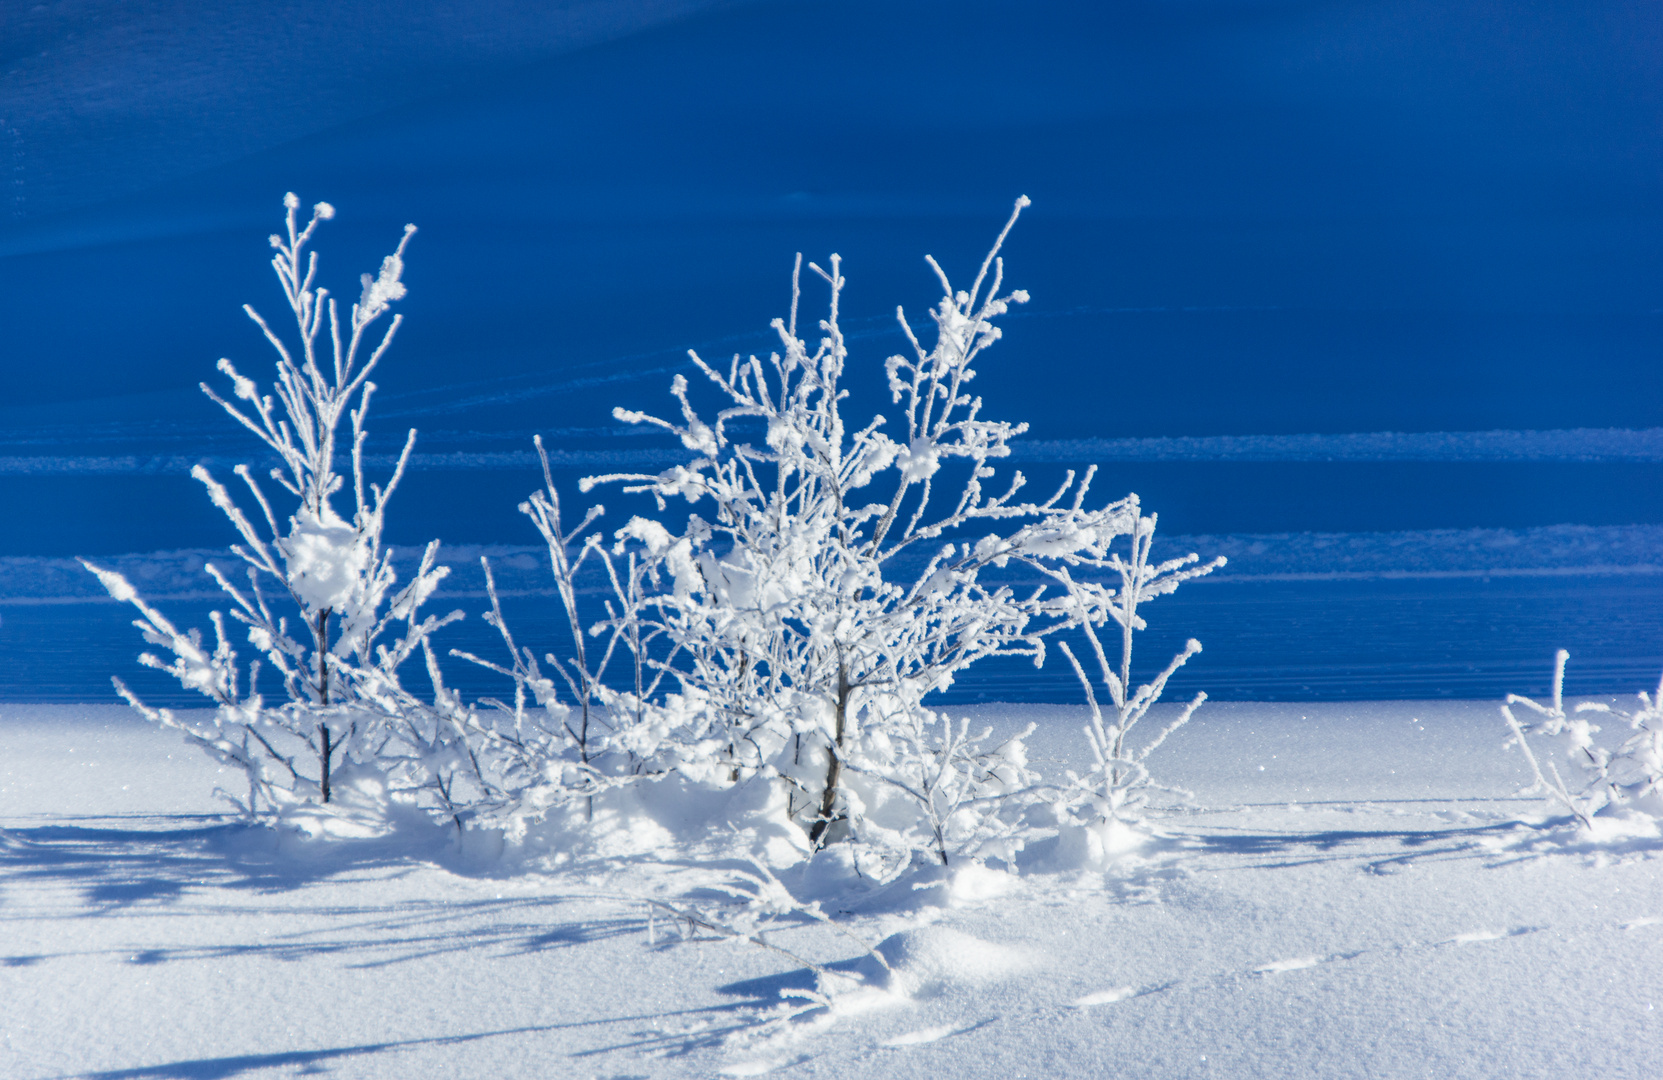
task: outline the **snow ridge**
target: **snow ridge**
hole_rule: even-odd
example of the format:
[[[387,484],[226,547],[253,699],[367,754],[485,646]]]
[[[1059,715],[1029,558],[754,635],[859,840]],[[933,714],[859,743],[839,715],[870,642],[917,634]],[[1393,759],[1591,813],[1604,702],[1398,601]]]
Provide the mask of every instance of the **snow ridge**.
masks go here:
[[[1095,462],[1197,462],[1658,463],[1663,462],[1663,428],[1637,429],[1581,428],[1543,431],[1387,432],[1321,434],[1184,436],[1149,438],[1094,438],[1059,440],[1019,440],[1011,444],[1012,462],[1072,464]],[[45,454],[0,456],[0,475],[106,475],[187,473],[198,463],[213,469],[229,469],[248,460],[248,455],[206,456],[138,453],[93,455]],[[665,446],[633,449],[550,449],[550,464],[557,468],[660,468],[678,463],[685,456],[681,447]],[[534,473],[541,465],[531,450],[492,451],[458,450],[412,454],[410,465],[417,470],[520,470]],[[365,463],[386,468],[396,462],[396,454],[365,454]]]
[[[1257,581],[1409,579],[1420,578],[1663,574],[1663,525],[1601,526],[1562,525],[1527,529],[1424,530],[1386,533],[1327,533],[1207,535],[1175,536],[1158,541],[1162,557],[1190,551],[1228,557],[1229,563],[1202,583]],[[484,596],[484,582],[478,559],[490,557],[500,596],[553,595],[546,555],[541,546],[464,544],[443,546],[438,558],[454,570],[436,596]],[[0,604],[110,602],[101,587],[72,557],[0,557]],[[154,601],[215,598],[220,595],[202,569],[209,560],[229,561],[225,552],[214,548],[102,556],[100,562],[139,584]],[[420,559],[419,547],[394,550],[393,563],[403,579]]]
[[[1013,445],[1013,461],[1177,461],[1388,462],[1663,462],[1663,428],[1637,429],[1577,428],[1545,431],[1517,430],[1258,435],[1227,435],[1113,439],[1031,440]]]

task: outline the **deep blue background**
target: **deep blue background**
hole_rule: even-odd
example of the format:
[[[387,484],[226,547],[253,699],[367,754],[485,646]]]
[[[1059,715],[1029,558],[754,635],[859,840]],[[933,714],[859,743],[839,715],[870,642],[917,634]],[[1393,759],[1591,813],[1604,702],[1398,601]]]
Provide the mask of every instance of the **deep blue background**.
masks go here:
[[[690,345],[711,357],[765,346],[767,319],[784,312],[791,254],[845,257],[847,326],[857,332],[857,408],[877,408],[881,358],[902,346],[891,317],[899,301],[920,321],[935,295],[925,251],[966,281],[1019,193],[1035,200],[1007,246],[1010,282],[1034,294],[985,363],[978,385],[992,415],[1029,420],[1040,438],[1658,426],[1663,389],[1663,16],[1654,4],[1579,2],[1211,2],[955,3],[758,3],[725,7],[589,48],[436,78],[428,97],[411,71],[398,106],[134,191],[120,154],[102,160],[90,135],[81,185],[42,212],[19,181],[0,233],[1,456],[234,455],[254,449],[194,388],[222,354],[263,373],[267,347],[238,309],[246,301],[275,316],[281,299],[265,261],[285,189],[340,207],[319,238],[325,281],[347,297],[412,220],[405,329],[382,371],[373,427],[386,450],[413,424],[429,450],[523,450],[534,431],[571,450],[649,445],[610,421],[611,406],[668,409],[664,391]],[[1663,466],[1478,463],[1391,465],[1192,463],[1113,466],[1102,483],[1140,492],[1171,531],[1224,533],[1663,522]],[[75,475],[32,467],[0,474],[0,556],[91,554],[222,544],[230,531],[184,473]],[[395,540],[530,542],[514,504],[537,483],[533,472],[495,469],[416,475],[392,512]],[[206,98],[193,118],[203,141],[285,114],[281,98],[233,115]],[[1289,642],[1321,623],[1292,621]],[[374,31],[398,39],[396,17]]]

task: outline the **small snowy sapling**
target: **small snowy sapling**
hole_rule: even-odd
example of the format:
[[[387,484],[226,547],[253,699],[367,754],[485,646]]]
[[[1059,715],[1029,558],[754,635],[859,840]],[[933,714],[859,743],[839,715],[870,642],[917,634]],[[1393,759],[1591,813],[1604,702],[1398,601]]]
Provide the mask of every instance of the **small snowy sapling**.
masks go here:
[[[140,660],[211,698],[217,709],[205,720],[146,707],[118,678],[117,690],[141,712],[246,773],[250,791],[240,804],[246,813],[340,800],[343,775],[350,775],[360,800],[375,803],[394,793],[420,797],[430,809],[455,817],[461,784],[480,770],[455,711],[423,707],[399,682],[399,667],[420,649],[444,700],[429,637],[462,613],[419,619],[417,612],[449,571],[434,564],[439,542],[429,544],[412,579],[401,587],[382,539],[387,504],[408,464],[416,433],[411,429],[386,487],[366,482],[363,459],[366,412],[376,385],[369,380],[402,322],[396,315],[375,342],[371,329],[404,294],[403,255],[415,228],[410,225],[375,277],[362,275],[362,292],[345,321],[326,289],[314,288],[318,256],[305,250],[320,222],[334,217],[333,206],[318,202],[304,228],[297,218],[299,199],[285,196],[287,236],[271,236],[272,262],[297,325],[298,353],[251,306],[244,309],[277,352],[275,400],[223,358],[217,366],[231,380],[233,401],[203,384],[203,391],[281,460],[269,475],[296,502],[285,526],[247,465],[234,469],[258,509],[252,520],[203,465],[192,471],[242,538],[232,549],[245,565],[248,585],[240,587],[211,563],[206,569],[231,602],[231,617],[246,626],[248,639],[282,680],[286,704],[269,707],[255,685],[261,661],[250,664],[245,687],[224,618],[212,612],[217,644],[210,652],[196,629],[181,633],[118,574],[88,565],[115,598],[135,604],[146,640],[174,654],[168,663],[147,652]],[[347,481],[336,469],[343,449],[351,462],[351,520],[338,513],[334,500]],[[290,618],[274,613],[266,593],[273,588],[297,611],[301,639],[292,636]],[[350,423],[350,442],[341,445],[343,419]]]
[[[1207,574],[1226,564],[1222,556],[1202,565],[1195,553],[1151,565],[1150,558],[1157,521],[1156,515],[1139,515],[1129,537],[1129,558],[1114,552],[1096,564],[1116,571],[1119,589],[1073,579],[1065,565],[1049,571],[1063,584],[1071,602],[1078,604],[1079,626],[1091,648],[1114,713],[1108,720],[1082,665],[1065,642],[1059,642],[1084,690],[1091,713],[1085,732],[1094,762],[1084,776],[1068,773],[1072,787],[1065,800],[1066,811],[1086,833],[1088,862],[1101,862],[1116,843],[1110,832],[1138,819],[1151,790],[1172,790],[1154,782],[1145,763],[1150,754],[1190,718],[1207,696],[1201,691],[1154,737],[1134,747],[1127,739],[1160,698],[1171,676],[1202,648],[1193,638],[1151,682],[1131,690],[1134,635],[1147,627],[1137,608],[1146,601],[1174,592],[1182,583]],[[1095,629],[1111,620],[1119,627],[1121,648],[1116,663],[1111,662]]]
[[[1571,813],[1584,830],[1596,830],[1595,815],[1628,812],[1663,818],[1663,680],[1654,694],[1638,693],[1639,707],[1631,712],[1598,702],[1580,702],[1568,713],[1563,701],[1563,680],[1569,653],[1560,649],[1556,654],[1550,702],[1545,705],[1520,695],[1509,695],[1500,710],[1513,733],[1508,745],[1518,745],[1530,765],[1535,780],[1531,788]],[[1608,715],[1626,722],[1632,734],[1613,750],[1593,737],[1602,729],[1588,718],[1595,715]],[[1531,749],[1529,736],[1558,742],[1559,756],[1578,770],[1568,783],[1551,757],[1544,764]],[[1512,709],[1517,704],[1540,718],[1523,724]]]
[[[551,808],[583,799],[592,818],[594,796],[604,790],[628,784],[639,770],[619,769],[608,737],[614,730],[602,706],[610,694],[600,681],[616,644],[616,636],[603,651],[598,664],[592,665],[579,612],[577,574],[602,543],[599,534],[583,535],[604,510],[593,506],[576,527],[569,530],[562,525],[560,501],[540,436],[534,440],[543,466],[545,486],[520,505],[546,543],[552,573],[575,654],[563,662],[550,653],[543,658],[566,685],[573,704],[562,702],[554,678],[544,672],[533,650],[517,643],[504,616],[488,559],[481,559],[491,609],[483,617],[499,633],[509,657],[509,667],[460,649],[450,653],[510,678],[515,686],[512,704],[490,697],[481,702],[496,714],[484,725],[490,733],[493,755],[503,761],[502,773],[513,798],[498,815],[498,822],[517,835],[528,821]]]

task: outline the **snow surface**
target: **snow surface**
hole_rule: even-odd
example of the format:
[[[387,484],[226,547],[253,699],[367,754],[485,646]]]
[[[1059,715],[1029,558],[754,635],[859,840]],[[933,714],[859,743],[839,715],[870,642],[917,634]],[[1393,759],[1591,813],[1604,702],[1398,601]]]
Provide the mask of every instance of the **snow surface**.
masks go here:
[[[1192,788],[1198,797],[1153,822],[1159,835],[1095,878],[967,869],[936,889],[855,899],[833,912],[844,927],[880,948],[893,974],[791,1023],[778,1019],[779,991],[812,987],[807,971],[757,947],[683,935],[635,899],[699,872],[674,860],[573,858],[563,866],[416,833],[368,843],[311,843],[226,823],[210,795],[216,766],[116,707],[0,707],[0,1002],[0,1075],[11,1077],[649,1077],[787,1074],[795,1076],[1655,1077],[1663,1030],[1663,841],[1639,836],[1581,845],[1542,819],[1543,803],[1513,796],[1526,777],[1492,702],[1209,705],[1151,759],[1158,779]],[[1081,759],[1083,710],[1052,706],[983,706],[978,716],[1001,727],[1037,721],[1033,759],[1046,772]],[[847,971],[876,969],[848,940],[812,926],[776,935],[779,945]]]

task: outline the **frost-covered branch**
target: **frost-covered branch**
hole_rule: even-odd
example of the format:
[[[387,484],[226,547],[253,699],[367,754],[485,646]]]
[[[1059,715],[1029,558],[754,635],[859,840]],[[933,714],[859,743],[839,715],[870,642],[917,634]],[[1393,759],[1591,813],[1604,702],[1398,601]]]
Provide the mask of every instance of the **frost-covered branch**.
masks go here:
[[[1571,813],[1584,829],[1594,829],[1596,814],[1630,811],[1663,818],[1663,681],[1655,693],[1639,692],[1639,708],[1629,711],[1598,702],[1582,702],[1567,712],[1562,689],[1569,652],[1562,649],[1556,652],[1550,700],[1545,704],[1520,695],[1509,694],[1500,709],[1513,735],[1507,745],[1517,745],[1525,756],[1535,780],[1529,791],[1538,791]],[[1542,762],[1531,748],[1530,736],[1558,741],[1561,759],[1580,773],[1581,782],[1573,788],[1552,759]],[[1609,715],[1625,722],[1633,734],[1613,749],[1594,738],[1602,729],[1587,718],[1591,714]],[[1538,719],[1523,723],[1512,709],[1518,705]]]

